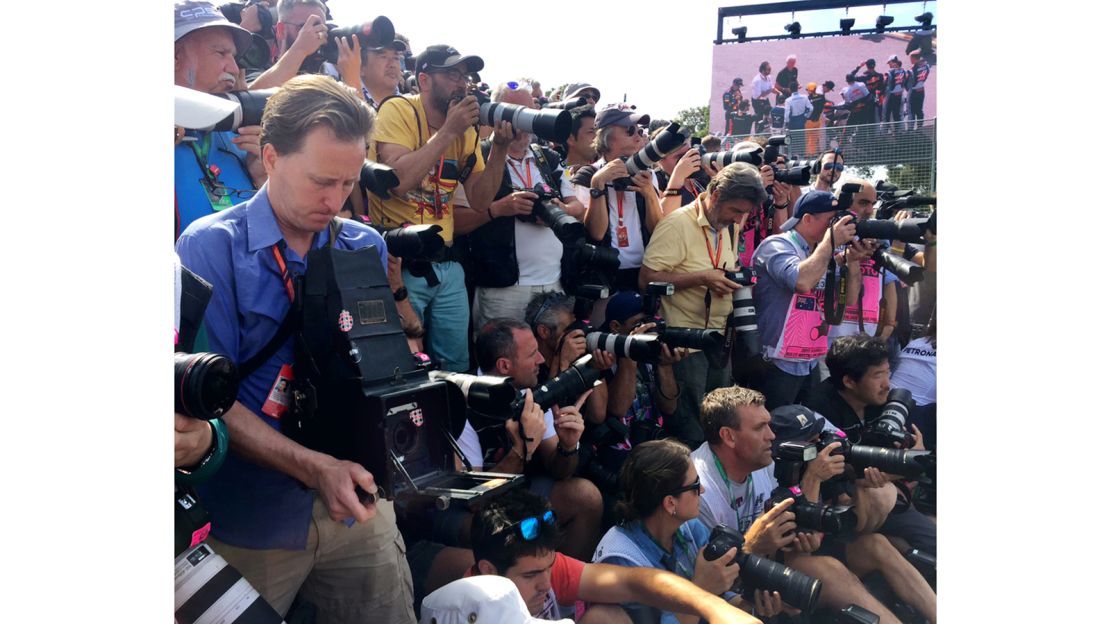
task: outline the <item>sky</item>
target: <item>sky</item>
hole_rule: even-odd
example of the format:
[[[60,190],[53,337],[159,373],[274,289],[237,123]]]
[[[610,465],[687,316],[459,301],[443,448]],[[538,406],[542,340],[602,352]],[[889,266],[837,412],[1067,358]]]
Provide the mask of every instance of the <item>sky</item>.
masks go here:
[[[489,84],[528,77],[539,80],[544,90],[566,83],[587,81],[600,89],[603,103],[626,101],[655,117],[668,118],[682,109],[709,104],[712,55],[719,7],[763,3],[710,0],[687,0],[681,3],[553,2],[530,2],[497,0],[469,3],[412,2],[371,5],[364,0],[328,0],[334,21],[342,26],[368,21],[384,6],[397,31],[411,38],[414,54],[431,44],[448,43],[464,54],[481,56],[486,65],[481,77]],[[724,34],[731,37],[731,28],[746,24],[749,37],[781,34],[791,15],[787,13],[726,20]],[[796,13],[803,33],[838,30],[844,9]],[[934,24],[941,24],[935,2],[888,5],[886,14],[896,17],[893,26],[914,25],[913,17],[928,9],[936,16]],[[881,7],[852,8],[848,16],[856,18],[858,27],[872,27]],[[570,48],[577,50],[574,54],[562,51]],[[580,60],[583,52],[591,59]]]

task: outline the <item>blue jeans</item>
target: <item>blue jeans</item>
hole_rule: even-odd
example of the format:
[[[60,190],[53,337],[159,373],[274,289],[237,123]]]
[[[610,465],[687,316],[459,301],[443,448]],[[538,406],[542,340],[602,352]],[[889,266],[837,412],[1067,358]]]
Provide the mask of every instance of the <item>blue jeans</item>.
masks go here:
[[[470,316],[469,304],[463,268],[457,261],[432,263],[433,269],[440,282],[438,286],[429,286],[425,278],[413,276],[408,270],[403,270],[402,275],[412,306],[425,328],[424,348],[430,357],[441,362],[441,369],[456,372],[465,372],[469,367],[469,355],[467,338]]]

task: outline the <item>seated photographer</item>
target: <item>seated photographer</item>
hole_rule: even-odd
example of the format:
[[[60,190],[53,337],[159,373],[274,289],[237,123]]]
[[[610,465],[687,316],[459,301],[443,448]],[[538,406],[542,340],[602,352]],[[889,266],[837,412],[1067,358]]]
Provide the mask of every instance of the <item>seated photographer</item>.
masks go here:
[[[274,28],[277,44],[277,57],[275,63],[250,84],[250,89],[260,89],[278,87],[300,73],[327,73],[336,78],[338,71],[333,67],[325,71],[323,57],[314,57],[328,37],[327,18],[327,7],[323,0],[279,0],[277,6],[277,23]],[[318,58],[319,62],[310,59]]]
[[[628,358],[618,358],[615,376],[607,382],[609,389],[605,426],[592,433],[591,458],[600,468],[594,480],[606,499],[607,515],[621,492],[617,476],[631,448],[643,442],[663,437],[666,425],[677,406],[678,389],[673,367],[686,356],[686,349],[672,349],[663,344],[658,363],[638,362]],[[617,334],[639,335],[655,329],[655,324],[647,321],[642,296],[632,292],[621,292],[610,298],[607,304],[604,331]]]
[[[732,590],[739,574],[739,565],[733,562],[736,552],[735,546],[714,561],[706,561],[703,553],[711,532],[698,518],[701,486],[687,447],[673,439],[647,441],[632,450],[620,472],[620,481],[624,496],[618,506],[624,521],[611,529],[603,537],[593,557],[594,562],[625,566],[664,569],[689,580],[705,591],[720,596],[735,606],[751,611],[753,607]],[[762,617],[773,617],[782,611],[783,604],[779,592],[757,592],[757,609],[751,612]],[[666,612],[660,619],[661,624],[698,623],[697,617]],[[628,609],[643,610],[642,605],[630,605]]]
[[[574,316],[576,298],[559,292],[545,294],[538,293],[531,298],[524,311],[524,319],[530,326],[537,342],[539,353],[542,357],[537,376],[537,383],[542,384],[556,374],[570,367],[576,360],[589,353],[593,356],[592,366],[602,371],[610,370],[617,360],[613,355],[600,349],[589,351],[584,329]],[[595,387],[585,405],[585,415],[590,423],[599,424],[605,420],[608,397],[608,382],[606,373]]]
[[[456,229],[458,233],[468,232],[468,274],[476,286],[472,314],[472,324],[476,332],[493,318],[524,319],[524,311],[534,294],[563,290],[560,280],[563,244],[550,227],[536,214],[537,186],[544,186],[560,197],[546,200],[580,221],[586,209],[575,197],[572,183],[564,175],[556,153],[533,142],[533,135],[521,132],[509,143],[502,181],[489,210],[494,218],[465,209],[456,214]],[[536,109],[528,87],[502,84],[493,93],[491,100]],[[483,141],[482,153],[488,153],[492,145]]]
[[[831,376],[816,386],[813,391],[802,400],[802,404],[818,413],[842,431],[851,444],[864,442],[869,423],[873,421],[887,401],[891,390],[889,356],[885,343],[880,339],[859,335],[838,338],[830,345],[826,360]],[[899,486],[899,501],[886,520],[877,530],[887,536],[902,539],[913,547],[929,553],[936,553],[936,524],[908,503],[912,494]],[[922,435],[916,424],[909,423],[915,439],[914,449],[924,449]]]
[[[766,197],[765,181],[757,169],[745,163],[732,163],[716,175],[695,201],[667,216],[660,224],[645,253],[638,284],[642,290],[651,282],[668,282],[674,284],[675,294],[662,300],[662,313],[669,327],[723,330],[732,311],[732,295],[741,285],[726,277],[726,271],[736,271],[740,231],[751,212],[759,207]],[[679,389],[678,405],[669,429],[684,442],[696,446],[704,439],[697,424],[698,404],[705,393],[731,383],[729,361],[711,363],[704,351],[695,351],[674,367]]]
[[[267,104],[261,131],[262,160],[270,177],[264,188],[245,203],[194,222],[181,236],[176,247],[182,263],[214,287],[204,318],[210,349],[234,361],[241,371],[238,399],[224,416],[233,449],[217,476],[199,488],[201,501],[212,516],[212,547],[239,571],[278,613],[285,615],[298,592],[319,609],[322,622],[364,622],[376,617],[394,622],[416,622],[412,610],[412,585],[391,501],[361,502],[355,488],[376,493],[375,477],[361,465],[306,448],[281,433],[281,419],[292,400],[288,389],[294,357],[294,337],[280,330],[295,298],[294,276],[306,273],[308,252],[333,244],[340,249],[361,249],[373,244],[386,270],[384,239],[365,224],[333,219],[360,176],[373,112],[352,89],[323,76],[302,76],[289,81]]]
[[[701,407],[701,421],[706,441],[690,454],[703,490],[699,503],[699,517],[706,527],[725,525],[744,534],[744,551],[767,557],[775,557],[780,550],[785,552],[785,565],[822,580],[823,586],[818,605],[825,608],[840,609],[856,604],[880,616],[883,623],[898,621],[841,562],[832,557],[811,554],[821,546],[820,535],[796,531],[795,514],[789,510],[793,499],[782,501],[765,511],[765,507],[777,485],[773,472],[772,445],[775,436],[770,427],[771,416],[764,405],[764,396],[757,391],[737,386],[716,389],[706,396]]]
[[[572,178],[573,174],[579,167],[592,164],[598,159],[598,155],[593,145],[596,135],[595,122],[597,113],[591,104],[570,109],[571,119],[571,132],[565,143],[566,158],[564,164],[565,168],[564,179],[568,180]]]
[[[765,395],[768,408],[795,403],[817,380],[817,361],[828,349],[828,325],[824,313],[825,279],[833,267],[845,282],[845,301],[856,301],[860,280],[860,261],[874,251],[868,244],[855,240],[854,216],[848,215],[837,218],[837,207],[832,193],[813,190],[803,195],[794,206],[793,217],[782,225],[782,233],[771,236],[761,242],[753,258],[755,277],[754,297],[760,338],[767,365],[751,382]],[[846,241],[852,241],[846,252],[835,257],[835,267],[829,266],[836,248]]]
[[[452,201],[457,188],[465,188],[469,210],[485,217],[492,217],[492,201],[502,182],[506,150],[515,135],[508,122],[498,122],[487,163],[480,150],[476,127],[480,108],[475,96],[467,94],[468,75],[485,67],[481,57],[462,55],[451,46],[432,45],[416,58],[415,69],[421,95],[394,97],[380,105],[368,157],[393,168],[400,181],[386,200],[369,193],[369,213],[373,222],[391,228],[412,224],[433,224],[442,227],[440,235],[448,246],[431,264],[431,273],[421,278],[405,268],[402,275],[412,306],[427,330],[424,341],[428,354],[447,371],[463,372],[469,368],[470,356],[468,342],[470,309],[463,266],[456,260],[461,251],[452,248],[455,232],[455,208]]]
[[[613,291],[638,290],[637,280],[645,248],[653,231],[663,216],[654,175],[647,171],[642,171],[630,179],[625,160],[647,144],[642,126],[650,122],[649,115],[637,113],[623,105],[609,105],[598,112],[595,122],[596,135],[593,145],[600,158],[590,167],[580,169],[578,179],[582,180],[589,174],[589,187],[576,181],[579,200],[588,207],[584,220],[589,238],[618,250],[620,262]]]
[[[757,619],[739,610],[680,576],[656,568],[616,566],[600,563],[590,563],[562,554],[560,547],[559,519],[543,499],[519,488],[497,498],[477,515],[471,529],[471,535],[476,563],[470,575],[489,574],[505,576],[515,583],[533,616],[553,620],[564,614],[580,623],[612,624],[631,623],[631,619],[618,604],[635,602],[665,611],[699,616],[712,624],[757,623]]]
[[[562,526],[568,533],[567,547],[570,554],[581,555],[591,553],[600,535],[601,497],[596,486],[584,479],[573,477],[577,467],[579,442],[584,426],[580,410],[590,393],[587,389],[572,406],[554,406],[544,412],[541,419],[524,413],[520,420],[488,418],[470,411],[463,431],[457,441],[474,469],[514,474],[528,474],[531,490],[548,498],[559,513]],[[539,365],[544,361],[530,327],[525,323],[509,319],[494,319],[482,329],[476,342],[479,373],[510,377],[514,387],[523,392],[538,385]]]
[[[241,126],[237,132],[179,131],[174,158],[175,239],[196,219],[228,208],[253,196],[266,179],[266,172],[260,161],[259,126]],[[182,0],[174,4],[174,84],[210,94],[219,94],[242,88],[239,78],[240,70],[234,58],[251,44],[251,36],[248,31],[228,21],[212,3],[194,0]]]
[[[826,535],[816,553],[835,556],[846,564],[849,570],[861,578],[873,572],[879,572],[897,596],[931,622],[936,622],[936,595],[920,572],[883,535],[873,532],[883,522],[894,503],[895,490],[884,474],[874,467],[868,467],[850,483],[836,479],[846,472],[845,456],[834,454],[842,443],[832,442],[824,447],[815,458],[805,463],[800,484],[803,495],[810,502],[832,505],[853,505],[858,522],[853,537],[843,538]],[[790,405],[776,408],[771,415],[770,427],[775,437],[775,448],[784,442],[816,443],[826,426],[826,421],[804,406]]]

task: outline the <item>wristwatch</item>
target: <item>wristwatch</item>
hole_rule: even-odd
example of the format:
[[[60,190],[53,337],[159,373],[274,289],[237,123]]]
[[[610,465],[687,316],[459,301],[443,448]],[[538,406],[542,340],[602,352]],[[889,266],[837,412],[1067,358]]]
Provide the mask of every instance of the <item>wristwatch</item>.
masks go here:
[[[606,194],[606,190],[599,190],[591,187],[589,191],[591,198],[599,198]]]
[[[575,447],[569,451],[562,448],[561,443],[557,445],[557,453],[561,456],[571,456],[577,454],[579,451],[580,446],[580,442],[576,442]]]
[[[403,286],[395,291],[393,293],[394,300],[398,302],[403,300],[408,297],[407,287]]]

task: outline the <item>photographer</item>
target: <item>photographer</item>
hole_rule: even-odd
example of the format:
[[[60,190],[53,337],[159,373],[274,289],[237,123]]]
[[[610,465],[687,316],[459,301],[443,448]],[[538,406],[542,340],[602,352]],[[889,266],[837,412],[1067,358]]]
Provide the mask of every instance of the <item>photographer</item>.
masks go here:
[[[925,579],[885,536],[873,532],[882,523],[894,502],[895,488],[879,470],[870,466],[851,483],[833,481],[845,471],[844,456],[834,454],[842,443],[834,442],[824,448],[815,459],[806,462],[801,482],[804,497],[813,503],[852,505],[859,522],[852,538],[825,536],[819,554],[832,554],[846,564],[849,570],[861,578],[873,572],[879,572],[900,599],[906,602],[931,622],[936,622],[936,596]],[[773,410],[770,425],[778,445],[784,442],[815,443],[826,425],[825,420],[803,406],[790,404]]]
[[[571,132],[566,141],[565,147],[566,154],[564,175],[568,180],[579,167],[589,165],[598,159],[598,155],[593,145],[597,132],[595,127],[596,111],[592,105],[588,104],[570,109],[571,119]]]
[[[242,126],[237,132],[179,131],[180,142],[174,148],[175,238],[196,219],[226,209],[251,197],[266,180],[266,172],[260,161],[259,126]],[[174,4],[174,84],[210,94],[218,94],[244,88],[235,58],[251,44],[250,33],[229,21],[209,2],[186,0]]]
[[[577,467],[579,441],[585,426],[580,410],[591,392],[587,391],[578,398],[575,405],[556,406],[546,411],[541,419],[525,415],[517,422],[513,419],[497,422],[472,412],[457,442],[476,471],[488,465],[490,471],[514,474],[530,474],[530,490],[551,500],[568,532],[568,551],[581,555],[591,553],[599,536],[601,497],[596,487],[586,479],[572,477]],[[522,392],[539,385],[539,366],[544,361],[530,327],[525,323],[509,319],[495,319],[482,328],[476,343],[479,373],[511,377],[514,386]]]
[[[664,190],[662,194],[661,208],[665,217],[679,208],[692,202],[704,191],[712,176],[701,163],[701,154],[699,149],[691,147],[688,140],[661,159],[655,172],[657,185]],[[651,140],[664,131],[664,126],[652,133]]]
[[[861,442],[867,425],[886,403],[891,389],[889,355],[884,341],[866,336],[846,336],[833,341],[825,358],[831,376],[816,387],[801,403],[818,413],[844,432],[850,443]],[[877,531],[890,537],[899,538],[914,547],[929,553],[936,553],[936,523],[910,505],[911,493],[900,487],[894,510]],[[912,421],[919,416],[916,409],[910,411],[910,426],[915,437],[914,449],[924,449],[921,432]]]
[[[821,535],[796,531],[795,514],[789,510],[793,500],[784,500],[765,512],[764,508],[778,484],[773,472],[772,446],[775,436],[770,427],[771,416],[764,405],[764,395],[747,388],[734,386],[715,390],[706,396],[701,407],[701,423],[706,441],[690,454],[703,490],[699,503],[701,522],[708,527],[723,524],[745,534],[744,551],[772,558],[782,549],[786,565],[821,580],[823,584],[818,605],[825,608],[841,609],[856,604],[880,616],[882,623],[898,621],[841,562],[832,557],[810,554],[821,546]]]
[[[543,184],[561,197],[547,200],[580,221],[586,209],[574,196],[573,184],[563,174],[557,154],[535,143],[531,134],[522,132],[509,143],[501,185],[488,212],[496,216],[491,220],[487,214],[464,210],[456,214],[456,228],[459,233],[470,232],[467,238],[469,257],[468,273],[476,286],[472,316],[475,332],[493,318],[513,318],[523,321],[525,309],[534,294],[562,291],[561,276],[562,242],[545,222],[533,214],[538,196],[533,190]],[[537,109],[528,88],[522,86],[511,88],[503,83],[494,91],[492,100]],[[483,141],[483,152],[488,154],[492,145]]]
[[[756,384],[766,397],[768,408],[794,403],[817,379],[816,361],[828,350],[828,323],[824,313],[825,283],[828,273],[846,268],[844,302],[857,299],[861,275],[859,261],[873,253],[872,246],[855,240],[854,216],[848,215],[834,221],[838,208],[831,192],[809,191],[796,202],[792,218],[782,225],[782,233],[766,238],[757,248],[753,259],[756,281],[754,292],[757,320],[764,356],[770,362]],[[834,249],[848,241],[852,241],[844,254],[834,257]]]
[[[629,110],[622,105],[609,105],[599,112],[595,120],[596,138],[593,146],[601,157],[593,165],[589,187],[578,186],[578,199],[588,207],[584,221],[590,239],[618,250],[620,262],[614,291],[637,290],[637,278],[646,246],[652,233],[662,216],[657,186],[650,172],[642,171],[632,178],[627,190],[617,190],[613,181],[630,178],[624,159],[634,154],[647,143],[641,126],[650,122],[650,116]]]
[[[732,293],[741,285],[725,277],[725,271],[736,271],[740,232],[750,213],[758,208],[767,197],[764,186],[768,183],[756,168],[745,163],[732,163],[716,175],[694,202],[677,210],[662,221],[645,254],[639,282],[641,290],[653,281],[674,283],[675,294],[662,300],[662,313],[669,327],[724,329],[732,309]],[[679,388],[678,406],[673,417],[672,430],[682,441],[697,445],[703,440],[697,423],[698,403],[705,393],[731,383],[729,366],[711,366],[704,351],[698,351],[674,366]]]
[[[421,95],[406,95],[390,99],[380,105],[368,157],[394,168],[400,182],[385,199],[369,194],[369,213],[374,222],[391,228],[411,224],[434,224],[442,227],[441,236],[448,246],[432,264],[431,273],[422,278],[405,269],[402,275],[414,309],[426,327],[425,345],[433,358],[439,360],[444,370],[463,372],[469,367],[468,331],[470,314],[463,267],[458,261],[460,250],[454,249],[455,209],[452,202],[456,189],[463,186],[471,211],[489,218],[510,215],[510,206],[500,204],[496,216],[491,203],[502,181],[508,144],[516,135],[507,122],[499,122],[489,154],[489,169],[481,152],[476,127],[480,110],[476,97],[467,93],[467,76],[484,68],[484,62],[477,56],[464,56],[450,46],[432,45],[416,58],[415,69]]]
[[[805,189],[807,191],[812,190],[832,192],[836,183],[841,177],[845,168],[845,158],[843,152],[838,149],[833,149],[820,154],[822,155],[818,158],[819,170],[817,174],[817,179],[813,186]]]
[[[621,524],[610,529],[601,540],[593,558],[593,562],[635,567],[664,569],[688,579],[703,590],[720,596],[735,606],[764,617],[774,617],[784,608],[779,592],[759,591],[756,599],[758,611],[731,590],[738,577],[740,567],[732,562],[737,553],[735,547],[713,561],[707,561],[703,553],[711,532],[698,518],[700,496],[703,490],[686,446],[672,439],[645,442],[632,450],[620,473],[621,488],[624,494],[618,507],[623,517]],[[696,623],[698,618],[665,612],[660,620],[662,624]],[[626,609],[643,609],[642,605],[629,605]]]
[[[364,98],[376,111],[387,97],[402,94],[399,87],[403,80],[402,65],[407,47],[399,37],[392,42],[381,47],[371,48],[362,48],[358,73],[360,77],[361,89]],[[353,43],[358,46],[357,37]]]
[[[326,23],[327,8],[322,0],[279,0],[277,7],[278,22],[274,28],[278,46],[276,62],[250,84],[250,89],[258,89],[278,87],[308,68],[310,73],[326,73],[334,77],[338,77],[338,71],[329,63],[324,66],[304,68],[306,60],[313,56],[326,42],[328,31]],[[341,46],[341,49],[347,46],[345,40]]]
[[[240,380],[238,400],[224,416],[233,448],[217,477],[200,487],[201,500],[213,518],[212,546],[249,581],[278,613],[286,613],[298,591],[336,622],[364,622],[374,618],[413,623],[412,585],[391,502],[362,503],[355,488],[376,492],[374,476],[361,466],[299,445],[281,433],[281,418],[292,401],[289,393],[279,396],[283,379],[288,384],[294,359],[294,336],[275,341],[295,299],[294,276],[307,272],[306,254],[332,243],[339,249],[360,249],[374,244],[385,270],[386,254],[383,238],[366,225],[334,218],[361,173],[373,113],[351,89],[323,76],[302,76],[289,81],[267,104],[261,130],[262,160],[270,177],[266,185],[248,202],[193,223],[176,243],[182,263],[214,286],[205,321],[210,347],[242,367],[262,352],[273,353]]]
[[[755,624],[759,621],[685,579],[664,570],[653,568],[629,567],[586,562],[559,552],[561,537],[558,527],[559,518],[541,498],[522,490],[514,490],[495,500],[478,514],[472,526],[471,534],[476,562],[469,575],[493,574],[507,577],[515,583],[533,616],[553,620],[568,612],[581,624],[631,624],[631,619],[617,604],[635,602],[673,613],[687,613],[699,616],[711,624],[738,623]]]

